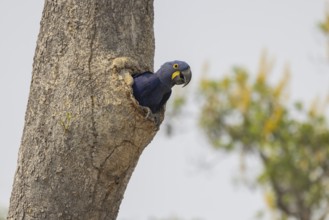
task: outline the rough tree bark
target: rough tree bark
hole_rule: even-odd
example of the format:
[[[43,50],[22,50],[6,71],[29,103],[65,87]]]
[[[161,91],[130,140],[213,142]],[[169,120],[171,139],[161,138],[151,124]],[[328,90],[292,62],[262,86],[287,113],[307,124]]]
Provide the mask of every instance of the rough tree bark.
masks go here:
[[[115,219],[127,184],[142,151],[155,135],[158,125],[145,116],[145,111],[136,104],[131,92],[132,79],[129,73],[152,70],[154,51],[153,16],[153,0],[91,0],[87,1],[73,0],[46,0],[34,59],[32,80],[25,120],[25,124],[11,198],[8,219]]]

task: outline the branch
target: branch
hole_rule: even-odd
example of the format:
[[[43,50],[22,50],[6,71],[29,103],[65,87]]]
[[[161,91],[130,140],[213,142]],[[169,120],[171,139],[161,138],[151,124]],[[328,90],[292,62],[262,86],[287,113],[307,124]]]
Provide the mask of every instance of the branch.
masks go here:
[[[297,212],[292,210],[287,206],[285,204],[283,200],[283,196],[286,194],[285,190],[281,189],[279,185],[273,176],[270,175],[270,182],[275,193],[276,197],[276,202],[279,209],[289,216],[299,217],[297,216],[299,216]],[[259,149],[259,154],[261,159],[265,166],[269,164],[269,160],[265,154],[261,151]]]

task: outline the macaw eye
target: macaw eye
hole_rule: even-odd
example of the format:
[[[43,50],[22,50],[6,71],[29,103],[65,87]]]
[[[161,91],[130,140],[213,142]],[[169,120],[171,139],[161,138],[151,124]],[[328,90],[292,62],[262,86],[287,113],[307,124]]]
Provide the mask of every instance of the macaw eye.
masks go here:
[[[179,68],[178,67],[178,64],[174,64],[173,67],[175,69]]]

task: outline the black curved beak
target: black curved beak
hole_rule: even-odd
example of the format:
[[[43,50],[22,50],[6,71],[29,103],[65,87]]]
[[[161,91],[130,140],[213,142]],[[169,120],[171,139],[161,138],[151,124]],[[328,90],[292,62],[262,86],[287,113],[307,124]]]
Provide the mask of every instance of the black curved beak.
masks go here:
[[[192,73],[190,69],[190,68],[187,69],[181,72],[181,76],[182,74],[184,81],[184,83],[183,87],[184,87],[189,84],[189,81],[190,83],[192,77]]]
[[[184,87],[191,81],[192,75],[190,68],[187,69],[182,71],[181,72],[177,71],[173,74],[173,80],[174,84],[179,85],[184,84],[183,87]]]

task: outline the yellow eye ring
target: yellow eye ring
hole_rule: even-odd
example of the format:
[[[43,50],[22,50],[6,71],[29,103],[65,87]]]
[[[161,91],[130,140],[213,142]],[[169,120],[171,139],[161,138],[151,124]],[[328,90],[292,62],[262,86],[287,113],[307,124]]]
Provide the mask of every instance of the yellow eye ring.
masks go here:
[[[178,67],[178,64],[174,64],[173,67],[175,69],[179,68]]]

